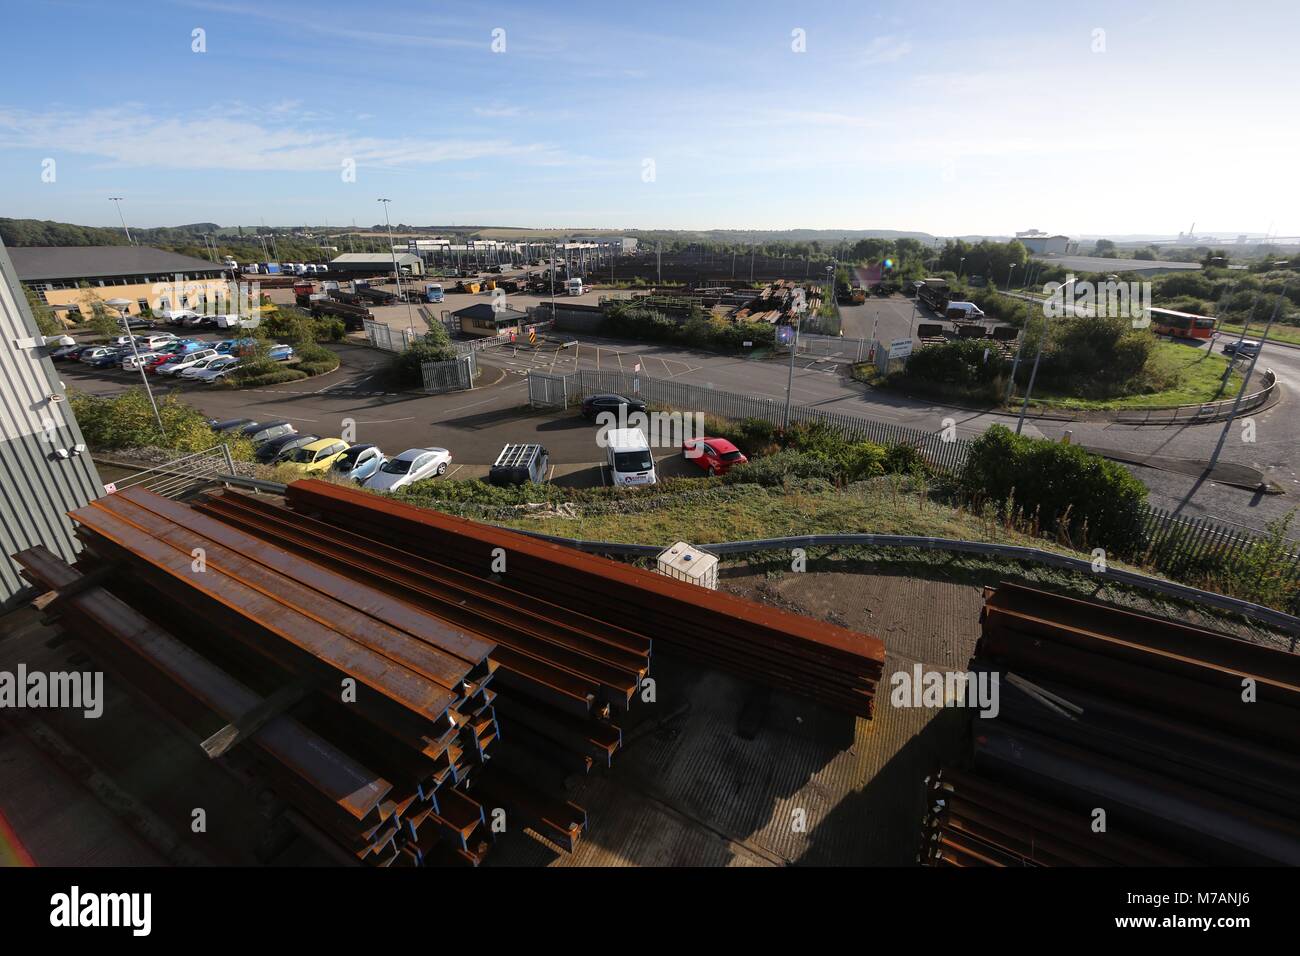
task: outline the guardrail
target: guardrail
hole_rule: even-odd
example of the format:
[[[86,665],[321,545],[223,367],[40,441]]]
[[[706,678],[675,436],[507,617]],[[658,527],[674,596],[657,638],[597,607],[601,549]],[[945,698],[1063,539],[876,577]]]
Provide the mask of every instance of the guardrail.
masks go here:
[[[1168,406],[1145,409],[1117,410],[1113,420],[1118,423],[1139,424],[1155,423],[1198,422],[1213,422],[1227,418],[1232,411],[1236,399],[1231,398],[1198,405]],[[1242,397],[1237,413],[1243,413],[1259,408],[1269,400],[1277,384],[1277,374],[1270,368],[1263,372],[1263,387]]]
[[[1300,618],[1265,606],[1135,572],[1107,567],[1105,571],[1095,571],[1090,560],[1074,558],[1037,548],[922,536],[874,534],[821,534],[705,544],[696,546],[719,556],[785,551],[795,548],[834,547],[890,547],[973,554],[1047,565],[1248,616],[1292,634],[1291,650],[1295,652],[1300,633]],[[620,543],[567,538],[518,528],[511,529],[526,535],[586,552],[631,557],[654,558],[664,550],[663,546]],[[234,476],[219,476],[219,480],[228,486],[282,495],[288,487],[284,484]]]

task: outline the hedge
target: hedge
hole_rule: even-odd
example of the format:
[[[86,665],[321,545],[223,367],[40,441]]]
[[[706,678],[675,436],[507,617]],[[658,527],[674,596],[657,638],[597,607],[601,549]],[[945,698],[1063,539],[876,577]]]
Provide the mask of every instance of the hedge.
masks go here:
[[[69,393],[70,406],[89,448],[96,451],[150,447],[163,448],[181,454],[202,451],[222,443],[227,444],[236,460],[249,461],[253,460],[253,445],[247,438],[216,434],[207,424],[206,417],[198,410],[184,403],[175,394],[157,398],[158,412],[166,431],[160,432],[153,410],[143,389],[133,388],[114,397],[93,396],[74,391]]]
[[[1135,553],[1142,541],[1142,510],[1147,498],[1147,488],[1121,465],[1073,445],[1016,435],[1004,426],[996,424],[972,442],[960,479],[963,490],[976,498],[992,500],[1011,513],[1010,517],[1022,516],[1034,520],[1045,531],[1068,531],[1072,540],[1083,546],[1095,543],[1117,554]]]

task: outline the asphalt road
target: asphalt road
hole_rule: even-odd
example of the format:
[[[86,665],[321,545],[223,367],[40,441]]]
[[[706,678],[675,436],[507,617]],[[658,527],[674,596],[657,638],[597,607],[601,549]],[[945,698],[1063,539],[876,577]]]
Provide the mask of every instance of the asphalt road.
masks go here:
[[[643,374],[783,401],[786,393],[787,365],[783,360],[722,356],[657,345],[565,333],[561,338],[578,344],[562,351],[549,342],[542,349],[500,348],[479,354],[484,376],[475,390],[439,396],[387,393],[374,372],[389,356],[361,345],[339,345],[343,365],[330,375],[263,389],[237,391],[152,379],[162,391],[176,390],[210,417],[284,418],[324,438],[340,434],[345,418],[355,422],[357,440],[378,443],[392,454],[410,447],[437,445],[451,449],[458,464],[476,469],[488,465],[506,442],[536,440],[546,444],[556,465],[568,467],[601,460],[594,429],[572,413],[538,414],[527,406],[526,373],[533,370],[562,373],[591,368],[633,370],[639,363]],[[1253,417],[1255,442],[1246,442],[1241,424],[1234,425],[1222,453],[1222,460],[1254,467],[1288,494],[1267,496],[1169,471],[1126,464],[1151,490],[1152,504],[1255,529],[1287,514],[1300,487],[1300,416],[1295,415],[1295,395],[1300,393],[1300,350],[1269,344],[1259,362],[1259,371],[1272,366],[1284,388],[1280,403]],[[866,390],[847,375],[853,354],[800,356],[796,363],[792,399],[798,403],[939,432],[951,418],[960,436],[975,437],[995,421],[1015,428],[1015,416],[959,410],[926,401]],[[1073,440],[1104,453],[1207,461],[1222,430],[1222,424],[1157,426],[1057,422],[1028,419],[1024,433],[1059,440],[1069,429]],[[89,369],[77,363],[56,363],[67,385],[97,394],[110,394],[139,383],[139,376]],[[875,322],[874,311],[881,311],[880,327],[906,330],[912,301],[892,298],[846,309],[846,337],[853,337],[848,323]]]

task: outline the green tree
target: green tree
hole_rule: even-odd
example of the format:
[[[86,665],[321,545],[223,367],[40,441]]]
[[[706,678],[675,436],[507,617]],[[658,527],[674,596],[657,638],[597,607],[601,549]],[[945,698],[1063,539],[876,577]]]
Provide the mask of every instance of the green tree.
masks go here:
[[[52,309],[42,301],[38,295],[31,289],[24,285],[23,290],[40,334],[44,336],[51,336],[60,334],[63,330],[61,324],[55,317]]]

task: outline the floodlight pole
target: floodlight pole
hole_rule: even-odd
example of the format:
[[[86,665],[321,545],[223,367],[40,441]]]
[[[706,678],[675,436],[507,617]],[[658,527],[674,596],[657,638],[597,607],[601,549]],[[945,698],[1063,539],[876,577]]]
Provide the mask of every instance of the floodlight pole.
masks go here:
[[[388,205],[392,200],[385,198],[381,198],[377,200],[383,205],[389,245],[399,297],[405,299],[408,309],[408,330],[413,341],[415,337],[413,318],[413,309],[408,297],[403,294],[400,271],[396,256],[391,229],[391,224],[389,218]]]
[[[1282,304],[1286,299],[1289,283],[1283,288],[1275,303],[1275,307],[1265,327],[1260,340],[1260,347],[1254,354],[1235,399],[1231,411],[1217,442],[1216,447],[1206,469],[1206,474],[1210,473],[1216,464],[1241,403],[1271,329],[1280,312]]]

